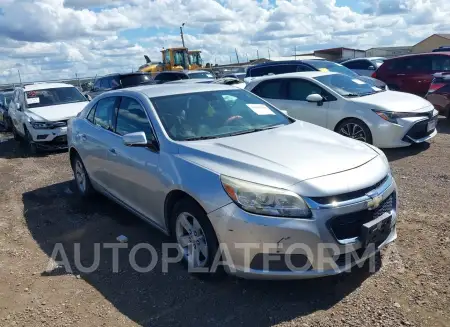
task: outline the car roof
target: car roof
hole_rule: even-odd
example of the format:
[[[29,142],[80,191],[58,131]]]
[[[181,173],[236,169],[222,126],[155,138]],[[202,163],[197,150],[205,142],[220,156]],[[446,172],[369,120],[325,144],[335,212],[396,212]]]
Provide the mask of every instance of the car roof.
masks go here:
[[[249,70],[261,67],[277,65],[294,64],[299,64],[306,63],[306,61],[304,60],[288,60],[284,61],[272,61],[258,64],[247,68]]]
[[[237,89],[234,87],[221,84],[201,83],[175,83],[173,84],[167,83],[164,84],[150,85],[127,88],[126,91],[138,92],[147,96],[151,98],[165,96],[202,92],[214,91],[233,90]]]
[[[441,52],[429,52],[425,53],[409,54],[396,57],[392,58],[389,58],[385,59],[390,61],[392,60],[396,60],[411,57],[427,55],[437,56],[440,55],[445,55],[450,56],[450,52],[443,51]]]
[[[209,71],[203,70],[193,70],[189,71],[183,71],[188,74],[195,73],[210,73]]]
[[[301,78],[314,78],[316,77],[336,74],[338,73],[332,72],[312,71],[309,71],[305,72],[297,72],[281,74],[273,75],[267,75],[259,77],[258,76],[255,80],[259,81],[263,80],[279,78],[296,78],[300,77]]]
[[[30,91],[46,89],[58,88],[73,87],[75,87],[73,85],[64,83],[36,83],[32,84],[29,84],[24,86],[23,89],[26,91]]]
[[[186,74],[186,71],[162,71],[157,73],[159,74],[157,75],[165,73],[166,74],[175,74],[177,73]]]

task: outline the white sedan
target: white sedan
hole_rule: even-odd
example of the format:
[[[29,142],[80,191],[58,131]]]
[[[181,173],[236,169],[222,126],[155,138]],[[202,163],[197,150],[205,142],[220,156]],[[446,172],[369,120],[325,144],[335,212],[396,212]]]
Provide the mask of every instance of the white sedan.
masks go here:
[[[372,144],[384,148],[402,147],[429,140],[437,134],[436,128],[438,113],[430,102],[412,94],[392,91],[384,91],[368,84],[359,79],[340,74],[325,72],[302,72],[263,77],[257,79],[247,84],[246,89],[259,96],[294,118],[312,123],[335,131],[345,136]]]

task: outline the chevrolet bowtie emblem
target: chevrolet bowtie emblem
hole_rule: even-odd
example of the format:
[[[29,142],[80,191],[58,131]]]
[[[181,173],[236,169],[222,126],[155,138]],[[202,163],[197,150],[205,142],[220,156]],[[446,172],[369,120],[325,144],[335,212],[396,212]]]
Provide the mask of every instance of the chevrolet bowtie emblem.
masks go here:
[[[382,201],[382,195],[377,195],[367,194],[367,196],[371,198],[367,203],[367,204],[369,210],[373,210],[379,207]]]

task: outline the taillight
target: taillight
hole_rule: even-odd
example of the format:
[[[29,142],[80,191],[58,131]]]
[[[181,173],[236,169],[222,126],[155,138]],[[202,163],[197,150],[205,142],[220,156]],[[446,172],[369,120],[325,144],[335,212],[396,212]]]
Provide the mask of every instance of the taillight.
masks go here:
[[[377,78],[377,76],[376,71],[372,73],[371,77],[373,78]]]
[[[430,87],[429,88],[428,93],[432,93],[436,91],[445,86],[447,85],[444,83],[431,83]]]

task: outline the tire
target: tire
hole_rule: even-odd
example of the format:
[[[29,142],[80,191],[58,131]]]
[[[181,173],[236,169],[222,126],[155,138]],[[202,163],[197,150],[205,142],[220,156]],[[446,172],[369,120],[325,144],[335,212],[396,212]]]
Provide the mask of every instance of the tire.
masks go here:
[[[354,118],[350,118],[343,121],[336,127],[335,131],[340,134],[344,136],[371,144],[373,143],[373,140],[371,132],[368,126],[362,121],[358,119]]]
[[[22,138],[21,137],[18,133],[14,125],[13,124],[11,128],[12,128],[13,137],[15,141],[21,141]]]
[[[33,155],[37,154],[38,150],[36,145],[33,140],[30,134],[26,128],[27,127],[24,127],[25,131],[25,139],[27,147],[27,149],[29,154]]]
[[[174,206],[171,216],[171,234],[174,240],[178,245],[183,254],[182,262],[189,272],[198,278],[205,279],[213,277],[220,278],[226,274],[221,264],[211,272],[211,266],[213,265],[219,246],[216,234],[210,221],[203,209],[193,200],[187,197],[182,199]],[[195,272],[189,271],[192,268],[207,268],[209,272]]]
[[[95,192],[94,188],[93,188],[89,178],[88,174],[82,161],[77,153],[72,160],[72,166],[76,187],[77,192],[81,197],[86,198],[90,198]]]

